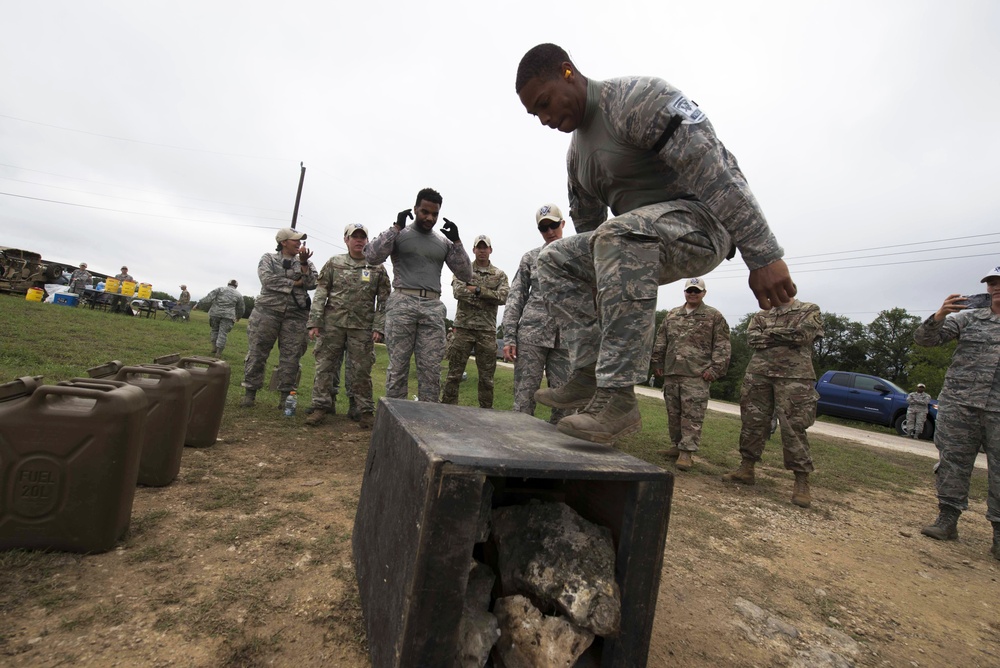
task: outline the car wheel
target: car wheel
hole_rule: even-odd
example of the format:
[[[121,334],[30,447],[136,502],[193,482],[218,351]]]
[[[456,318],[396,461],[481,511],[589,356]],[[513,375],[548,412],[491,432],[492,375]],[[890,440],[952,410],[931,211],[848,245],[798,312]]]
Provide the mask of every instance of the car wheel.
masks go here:
[[[900,413],[895,419],[893,426],[897,432],[898,435],[906,435],[906,432],[905,428],[906,424],[905,413]]]
[[[925,440],[932,441],[934,436],[935,426],[934,422],[929,419],[925,422],[923,431],[921,435],[921,439]]]

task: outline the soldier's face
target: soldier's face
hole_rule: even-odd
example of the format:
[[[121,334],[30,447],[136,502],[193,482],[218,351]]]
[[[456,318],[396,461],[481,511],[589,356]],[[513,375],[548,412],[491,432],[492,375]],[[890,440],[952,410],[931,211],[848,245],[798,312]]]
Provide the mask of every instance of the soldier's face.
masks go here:
[[[702,303],[705,292],[691,289],[685,291],[685,301],[688,306],[696,307]]]
[[[302,243],[301,240],[287,239],[280,242],[283,254],[291,256],[298,253]]]
[[[547,127],[571,134],[582,122],[586,100],[586,87],[577,84],[575,78],[567,79],[556,77],[547,79],[537,78],[531,79],[520,91],[519,98],[528,113],[537,117],[541,123]]]
[[[428,200],[421,200],[413,209],[415,220],[415,224],[422,232],[428,232],[433,228],[437,221],[440,210],[440,204],[427,201]]]
[[[349,237],[345,237],[345,243],[351,256],[357,258],[363,255],[363,249],[366,244],[368,239],[367,236],[363,230],[355,230]]]
[[[476,258],[476,262],[482,266],[489,264],[489,258],[492,252],[492,249],[481,241],[474,249],[474,253]]]
[[[986,281],[987,293],[991,295],[991,308],[994,313],[1000,313],[1000,277],[991,277]]]
[[[546,245],[554,241],[562,238],[565,221],[553,221],[548,219],[544,219],[538,224],[538,229],[541,234]]]

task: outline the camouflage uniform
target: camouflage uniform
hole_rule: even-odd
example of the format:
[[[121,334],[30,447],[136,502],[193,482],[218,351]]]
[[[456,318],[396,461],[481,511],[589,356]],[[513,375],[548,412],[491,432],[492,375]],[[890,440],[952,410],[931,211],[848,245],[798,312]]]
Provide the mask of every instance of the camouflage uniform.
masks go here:
[[[742,425],[739,450],[744,461],[759,462],[768,437],[772,416],[777,412],[780,424],[785,468],[792,471],[809,473],[814,470],[805,430],[814,423],[818,394],[815,389],[815,373],[812,362],[813,341],[823,336],[822,319],[818,305],[795,299],[792,303],[753,314],[747,330],[747,342],[754,352],[746,371],[741,396],[741,411]]]
[[[333,405],[334,398],[332,390],[334,377],[339,378],[339,367],[346,353],[345,383],[357,403],[359,413],[374,413],[371,373],[374,345],[372,339],[373,331],[383,333],[385,329],[385,308],[391,289],[389,279],[384,266],[369,264],[365,259],[357,260],[346,254],[332,257],[324,266],[319,277],[314,300],[306,328],[318,327],[323,332],[315,347],[316,373],[313,387],[312,406],[329,410]]]
[[[920,391],[907,394],[907,405],[908,405],[906,417],[910,437],[916,439],[922,434],[928,413],[928,407],[932,400],[932,397],[924,391]]]
[[[134,278],[129,273],[120,273],[114,277],[119,283],[119,287],[118,294],[112,298],[111,307],[111,311],[115,313],[124,312],[131,315],[131,309],[128,307],[132,300],[132,295],[121,295],[122,288],[121,284],[127,281],[134,282]]]
[[[709,397],[710,382],[702,377],[707,370],[714,380],[723,377],[728,369],[731,353],[730,330],[727,322],[719,311],[702,303],[689,313],[684,305],[670,310],[665,317],[657,333],[652,353],[652,363],[655,368],[663,368],[663,388],[668,418],[668,427],[671,443],[679,449],[693,452],[698,450],[704,417]]]
[[[180,294],[179,298],[177,303],[181,305],[189,303],[191,299],[189,291],[183,290]]]
[[[210,335],[212,346],[218,350],[217,354],[221,354],[222,349],[226,346],[228,334],[231,330],[235,322],[243,317],[244,307],[244,301],[242,295],[232,286],[227,285],[214,289],[202,300],[202,304],[211,304],[209,314],[211,331]]]
[[[980,446],[985,448],[988,464],[988,478],[987,519],[994,523],[1000,522],[1000,409],[1000,315],[993,314],[989,308],[962,311],[936,323],[931,316],[915,332],[915,343],[924,346],[937,346],[957,338],[958,344],[938,398],[939,410],[936,421],[934,440],[940,454],[940,464],[937,471],[937,493],[939,504],[963,511],[967,509],[970,479]]]
[[[458,303],[456,317],[454,323],[455,333],[448,351],[448,372],[441,402],[448,404],[457,404],[459,387],[470,353],[474,352],[478,373],[478,401],[481,408],[492,408],[497,346],[496,339],[498,306],[506,303],[509,292],[508,278],[504,272],[490,263],[485,269],[473,263],[471,280],[467,282],[454,277],[452,283],[453,294]],[[472,293],[467,288],[468,283],[479,288],[479,294]]]
[[[72,292],[79,295],[83,294],[85,288],[91,287],[92,283],[92,275],[85,269],[78,268],[71,273],[70,280],[70,288]]]
[[[566,383],[570,373],[568,353],[562,345],[557,324],[548,316],[540,290],[537,268],[537,258],[543,247],[539,247],[523,255],[511,287],[503,317],[504,345],[516,346],[517,352],[514,375],[514,397],[512,410],[534,415],[536,404],[533,393],[541,386],[543,374],[547,377],[548,387],[557,388]],[[553,409],[549,422],[555,424],[571,411]]]
[[[543,296],[568,348],[573,370],[595,364],[599,387],[627,387],[644,380],[653,343],[657,287],[686,277],[705,275],[730,255],[735,243],[749,269],[764,267],[783,255],[734,157],[722,145],[705,115],[676,89],[658,78],[634,77],[604,81],[588,80],[586,109],[582,123],[573,134],[567,159],[571,215],[577,235],[548,244],[537,259]],[[606,219],[609,206],[615,218]]]
[[[389,364],[386,374],[386,397],[406,399],[411,355],[416,359],[418,382],[418,399],[422,401],[439,402],[441,364],[445,350],[445,321],[447,309],[440,299],[440,276],[445,263],[460,280],[471,280],[470,258],[460,242],[453,243],[438,231],[423,232],[413,225],[400,229],[394,225],[364,246],[364,253],[369,263],[378,264],[389,258],[393,264],[392,293],[387,301],[385,333]]]
[[[267,361],[276,340],[279,346],[278,387],[279,392],[288,392],[294,389],[300,360],[307,348],[306,322],[309,315],[310,299],[307,291],[316,288],[316,271],[312,261],[304,269],[297,256],[288,258],[279,251],[262,255],[257,271],[262,290],[257,297],[247,325],[248,351],[245,363],[243,387],[255,391],[263,386]],[[294,286],[294,281],[303,279],[303,286]]]

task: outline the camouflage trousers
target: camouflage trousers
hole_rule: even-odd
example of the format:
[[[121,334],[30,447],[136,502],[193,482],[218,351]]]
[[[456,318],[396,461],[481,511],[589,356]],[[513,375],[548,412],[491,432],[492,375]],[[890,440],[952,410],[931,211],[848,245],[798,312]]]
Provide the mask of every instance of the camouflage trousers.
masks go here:
[[[339,360],[332,360],[332,364],[330,372],[330,384],[329,391],[331,395],[331,401],[335,404],[336,396],[339,392],[341,384],[341,380],[340,375],[342,366],[349,366],[350,362],[347,356],[347,349],[345,346]],[[347,398],[353,397],[350,379],[345,379],[344,386]],[[374,344],[371,352],[372,366],[374,366],[375,359]]]
[[[445,386],[442,393],[441,402],[447,404],[457,404],[459,388],[470,354],[474,354],[478,373],[478,401],[481,408],[492,408],[493,402],[497,347],[495,330],[477,330],[457,328],[447,351],[448,369]]]
[[[209,321],[211,329],[210,339],[213,346],[220,350],[226,346],[228,334],[232,329],[235,321],[229,318],[224,318],[216,316],[211,316]]]
[[[277,342],[279,349],[278,381],[277,389],[283,393],[295,389],[295,381],[298,374],[300,359],[307,349],[308,343],[306,328],[308,311],[299,311],[279,315],[259,307],[253,309],[247,324],[248,352],[245,361],[243,388],[258,390],[264,385],[265,368],[273,346]]]
[[[908,435],[912,438],[917,439],[922,434],[928,413],[926,406],[918,406],[920,407],[908,408],[906,418],[908,430]]]
[[[1000,412],[989,411],[941,400],[935,428],[934,442],[939,451],[940,461],[936,476],[937,495],[940,504],[947,505],[963,511],[967,509],[970,481],[977,455],[982,446],[986,451],[988,470],[988,490],[986,518],[991,522],[1000,522]]]
[[[592,232],[575,235],[550,243],[538,255],[538,269],[540,286],[549,314],[557,322],[570,358],[571,370],[596,364],[597,384],[602,387],[627,387],[643,381],[647,372],[654,337],[655,313],[658,286],[688,277],[704,275],[720,264],[732,247],[731,238],[708,208],[700,202],[682,200],[646,206],[608,220]]]
[[[710,383],[702,378],[673,375],[666,375],[663,379],[663,392],[668,418],[668,431],[671,444],[681,450],[696,452],[699,447],[703,423],[709,398]]]
[[[568,352],[564,349],[543,347],[519,342],[517,348],[517,356],[514,372],[514,389],[513,410],[534,416],[536,407],[534,392],[539,389],[544,375],[550,388],[558,388],[567,382],[570,372]],[[556,424],[563,417],[573,413],[572,410],[552,409],[549,423]]]
[[[411,356],[415,357],[418,379],[418,397],[420,401],[439,402],[441,362],[444,356],[446,335],[445,328],[446,307],[440,300],[422,298],[393,291],[388,300],[386,310],[385,341],[389,356],[389,362],[386,374],[386,396],[390,398],[407,398],[410,363]]]
[[[742,423],[739,449],[742,459],[759,462],[769,435],[772,416],[777,413],[781,434],[785,469],[798,472],[810,472],[814,470],[805,430],[815,422],[816,403],[818,399],[813,380],[770,377],[748,373],[744,378],[740,403]]]
[[[333,404],[336,392],[332,391],[334,377],[339,378],[340,365],[346,354],[345,384],[348,389],[348,395],[355,398],[358,411],[362,413],[374,411],[371,371],[373,364],[373,344],[371,330],[327,327],[315,346],[316,370],[312,394],[312,407],[329,409]]]

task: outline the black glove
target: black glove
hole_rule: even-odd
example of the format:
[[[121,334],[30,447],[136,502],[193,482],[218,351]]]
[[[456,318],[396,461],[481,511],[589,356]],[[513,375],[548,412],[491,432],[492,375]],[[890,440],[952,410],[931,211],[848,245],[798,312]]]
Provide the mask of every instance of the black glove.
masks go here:
[[[444,217],[445,225],[442,226],[441,231],[448,239],[454,243],[459,243],[459,234],[457,224]]]
[[[406,226],[406,222],[407,218],[413,219],[413,215],[411,210],[407,209],[398,213],[396,220],[394,224],[400,229],[402,229]]]

